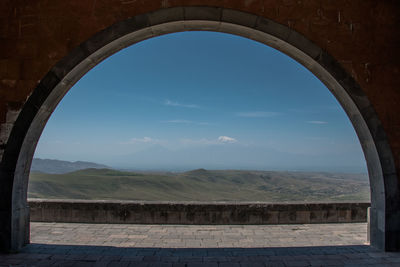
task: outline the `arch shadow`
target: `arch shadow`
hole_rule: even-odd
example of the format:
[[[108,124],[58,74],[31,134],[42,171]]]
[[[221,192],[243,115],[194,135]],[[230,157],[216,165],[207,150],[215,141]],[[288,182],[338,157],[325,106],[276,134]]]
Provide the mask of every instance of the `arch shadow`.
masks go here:
[[[0,218],[0,250],[17,250],[29,243],[29,208],[27,204],[27,189],[31,163],[37,143],[49,117],[68,90],[87,72],[106,58],[126,47],[146,39],[169,33],[188,31],[213,31],[234,34],[266,44],[288,55],[308,69],[322,81],[337,99],[347,114],[353,125],[360,141],[367,163],[371,188],[371,245],[382,250],[400,250],[400,193],[394,161],[387,137],[369,100],[361,88],[333,57],[305,37],[288,27],[262,17],[236,10],[213,7],[174,7],[136,16],[117,23],[96,34],[73,50],[53,67],[41,81],[22,109],[12,130],[0,164],[0,172],[2,176],[1,185],[8,189],[4,204],[6,211]]]

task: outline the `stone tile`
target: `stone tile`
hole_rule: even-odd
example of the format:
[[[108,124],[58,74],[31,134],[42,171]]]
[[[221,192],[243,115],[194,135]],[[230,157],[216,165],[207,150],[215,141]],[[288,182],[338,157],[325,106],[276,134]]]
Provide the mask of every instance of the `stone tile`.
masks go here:
[[[240,263],[238,262],[222,262],[224,263],[220,263],[219,266],[220,267],[240,267]]]
[[[394,257],[388,257],[390,258],[385,258],[386,261],[392,263],[400,263],[400,258]]]
[[[309,261],[299,260],[297,261],[291,260],[289,261],[284,261],[284,263],[286,266],[299,267],[303,267],[310,266],[310,262]]]
[[[265,266],[268,267],[286,267],[286,265],[281,261],[271,261],[269,262],[265,262]]]
[[[150,262],[148,266],[151,267],[172,267],[172,263],[158,262],[152,262],[151,264]]]
[[[191,262],[186,264],[187,267],[207,267],[205,266],[214,267],[218,267],[218,263],[212,262],[206,262],[208,263],[202,262]]]
[[[240,262],[240,267],[265,267],[264,263],[260,262]]]
[[[129,267],[149,267],[149,263],[141,262],[130,262]]]
[[[109,261],[99,260],[98,262],[97,260],[93,266],[96,267],[105,267],[109,266],[109,265],[111,261]]]
[[[324,260],[311,260],[309,261],[311,266],[333,266],[344,265],[344,262],[340,260],[334,260],[326,259]]]
[[[148,226],[138,225],[121,225],[113,226],[101,224],[88,226],[81,224],[54,224],[32,223],[32,241],[37,243],[66,244],[107,245],[121,247],[175,247],[179,248],[188,247],[269,247],[316,245],[328,245],[357,244],[365,244],[366,230],[365,224],[341,224],[325,225],[321,224],[307,225],[270,225],[240,226],[236,225],[224,226],[219,225],[211,227],[206,225],[200,226],[152,225]]]
[[[74,261],[73,267],[91,267],[95,265],[95,263],[94,262],[82,261]],[[120,266],[123,267],[125,266]]]

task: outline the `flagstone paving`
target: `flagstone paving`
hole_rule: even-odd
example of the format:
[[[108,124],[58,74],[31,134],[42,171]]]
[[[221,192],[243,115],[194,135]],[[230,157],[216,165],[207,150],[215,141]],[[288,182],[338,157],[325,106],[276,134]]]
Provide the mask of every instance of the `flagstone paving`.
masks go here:
[[[156,266],[178,267],[213,266],[217,267],[272,266],[400,266],[400,253],[383,253],[370,248],[366,242],[366,231],[367,227],[365,223],[342,224],[270,225],[195,225],[122,225],[100,224],[50,223],[31,223],[31,244],[24,248],[21,252],[13,254],[0,254],[0,266],[145,266],[149,267]]]
[[[159,247],[163,248],[212,247],[218,248],[235,247],[284,247],[340,245],[365,245],[367,236],[367,225],[363,223],[343,224],[314,224],[292,225],[165,225],[101,224],[55,223],[31,223],[31,242],[36,243],[78,245],[99,245],[121,247]]]

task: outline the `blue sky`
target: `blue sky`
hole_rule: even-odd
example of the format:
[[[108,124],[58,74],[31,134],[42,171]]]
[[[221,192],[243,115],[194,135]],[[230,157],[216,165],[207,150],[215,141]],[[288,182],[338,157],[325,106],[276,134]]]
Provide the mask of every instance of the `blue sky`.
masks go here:
[[[68,160],[82,160],[103,163],[116,168],[142,169],[185,170],[197,168],[224,169],[307,170],[349,172],[366,172],[365,162],[359,142],[348,118],[336,100],[325,86],[309,71],[289,57],[265,45],[240,37],[227,34],[207,32],[186,32],[166,35],[144,41],[127,48],[107,59],[89,72],[68,92],[51,117],[38,144],[35,157]]]

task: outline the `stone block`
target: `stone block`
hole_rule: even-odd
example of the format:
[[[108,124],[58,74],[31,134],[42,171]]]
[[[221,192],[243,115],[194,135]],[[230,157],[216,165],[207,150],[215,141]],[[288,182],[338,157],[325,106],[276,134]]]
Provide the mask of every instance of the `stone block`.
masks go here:
[[[173,8],[161,9],[155,12],[153,12],[148,15],[149,19],[150,25],[156,25],[164,23],[171,22],[183,21],[184,19],[184,8],[182,7],[177,7]]]
[[[213,21],[220,21],[221,19],[222,13],[222,9],[221,8],[213,7],[193,7],[187,6],[185,7],[184,8],[184,19],[187,20],[192,20]]]
[[[326,213],[326,222],[331,223],[338,222],[338,213],[336,209],[328,209]]]
[[[187,30],[187,28],[185,28],[185,22],[183,21],[179,21],[175,22],[171,22],[163,24],[156,25],[151,27],[152,30],[154,35],[156,35],[156,36],[170,33],[181,32]]]
[[[310,221],[310,211],[309,211],[299,210],[301,211],[296,211],[296,223],[303,223],[307,224],[310,223],[311,219]]]
[[[231,9],[224,9],[222,12],[222,16],[221,21],[224,22],[237,24],[248,27],[254,27],[258,18],[256,15],[244,13]]]
[[[351,222],[351,210],[346,208],[347,209],[341,209],[339,208],[337,212],[337,218],[338,222]]]
[[[328,211],[322,210],[311,210],[310,213],[310,223],[322,223],[326,222],[327,212]]]
[[[289,224],[296,223],[296,211],[283,211],[279,212],[279,224]]]
[[[322,52],[322,49],[307,39],[307,38],[300,34],[294,31],[292,31],[289,36],[287,40],[288,44],[289,43],[309,56],[314,59],[317,59]]]
[[[286,27],[283,25],[273,21],[263,18],[260,17],[257,21],[257,25],[255,26],[255,30],[256,29],[269,34],[281,40],[286,41],[290,34],[290,30]]]

